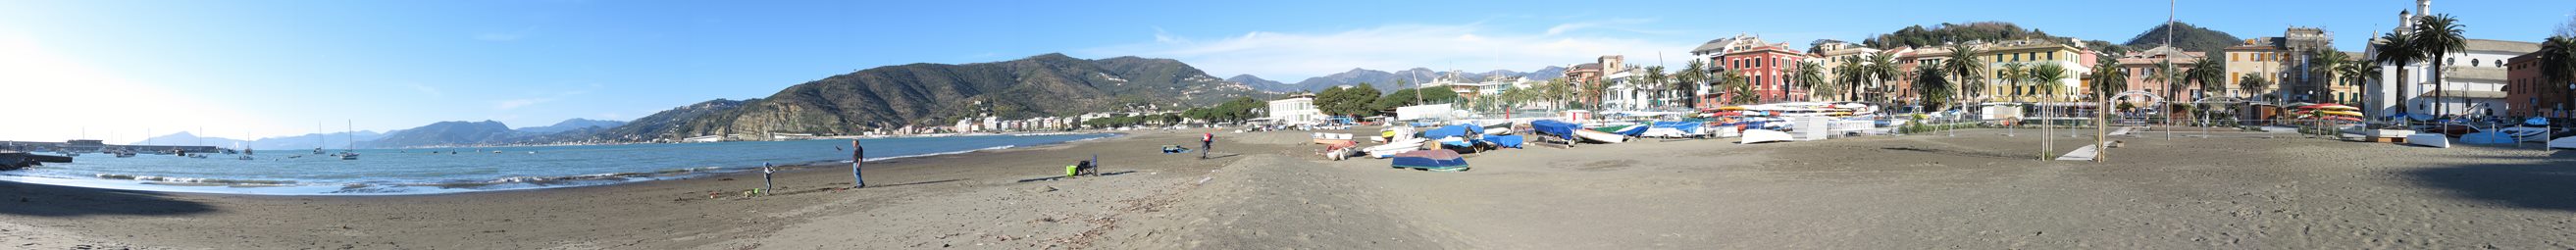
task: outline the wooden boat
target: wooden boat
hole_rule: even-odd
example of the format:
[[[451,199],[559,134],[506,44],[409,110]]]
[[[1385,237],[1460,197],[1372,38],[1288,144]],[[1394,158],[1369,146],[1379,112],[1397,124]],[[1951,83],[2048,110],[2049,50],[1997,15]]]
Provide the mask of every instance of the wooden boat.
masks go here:
[[[1585,140],[1602,143],[1622,143],[1627,138],[1624,136],[1610,133],[1591,130],[1576,130],[1573,131],[1576,136]]]

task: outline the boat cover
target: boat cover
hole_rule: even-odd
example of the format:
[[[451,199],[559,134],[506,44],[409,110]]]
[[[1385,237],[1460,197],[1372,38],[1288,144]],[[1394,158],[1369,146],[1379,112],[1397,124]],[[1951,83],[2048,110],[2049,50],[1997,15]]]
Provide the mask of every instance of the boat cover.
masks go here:
[[[1651,123],[1651,126],[1655,128],[1667,128],[1679,130],[1688,134],[1700,134],[1703,129],[1702,122],[1679,121],[1659,121]]]
[[[1423,132],[1423,138],[1437,139],[1453,137],[1461,137],[1480,134],[1483,130],[1477,126],[1465,125],[1451,125],[1433,129],[1428,131]]]
[[[1558,137],[1563,140],[1574,140],[1574,130],[1580,129],[1580,125],[1554,120],[1537,120],[1531,122],[1532,127],[1539,133],[1545,135]]]
[[[1421,150],[1396,154],[1392,159],[1392,166],[1400,168],[1441,169],[1447,169],[1466,168],[1469,164],[1456,152],[1445,150]]]
[[[1483,141],[1498,147],[1511,148],[1521,148],[1525,140],[1522,136],[1516,135],[1497,135],[1495,136],[1486,136]]]

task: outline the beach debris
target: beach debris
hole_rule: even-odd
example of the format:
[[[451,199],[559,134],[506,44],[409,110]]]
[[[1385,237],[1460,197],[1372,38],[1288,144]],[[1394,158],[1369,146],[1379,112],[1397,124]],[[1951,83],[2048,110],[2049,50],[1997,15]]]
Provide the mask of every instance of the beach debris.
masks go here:
[[[1060,190],[1060,189],[1052,187],[1053,186],[1040,186],[1042,187],[1032,190],[1035,192],[1042,193],[1047,192],[1051,192]]]

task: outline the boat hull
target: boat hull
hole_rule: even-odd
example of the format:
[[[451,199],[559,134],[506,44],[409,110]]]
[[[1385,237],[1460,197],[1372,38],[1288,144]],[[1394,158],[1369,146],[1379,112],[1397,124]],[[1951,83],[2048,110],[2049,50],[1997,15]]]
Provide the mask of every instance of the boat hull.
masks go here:
[[[1789,133],[1772,130],[1757,129],[1743,130],[1739,144],[1747,144],[1771,142],[1790,141],[1794,139]]]
[[[1623,136],[1616,134],[1587,130],[1575,130],[1573,134],[1587,141],[1602,143],[1622,143],[1626,138]]]
[[[2406,137],[2407,143],[2415,145],[2439,148],[2446,148],[2450,147],[2450,143],[2448,137],[2438,134],[2414,134]]]

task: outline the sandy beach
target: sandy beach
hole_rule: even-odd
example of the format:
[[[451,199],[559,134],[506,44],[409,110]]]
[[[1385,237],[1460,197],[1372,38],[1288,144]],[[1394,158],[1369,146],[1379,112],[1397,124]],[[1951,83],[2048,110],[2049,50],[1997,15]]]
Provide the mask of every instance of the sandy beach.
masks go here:
[[[429,195],[371,196],[268,196],[146,192],[0,183],[0,249],[855,249],[936,248],[1022,249],[1810,249],[1897,248],[2576,248],[2576,166],[2576,152],[2490,146],[2439,149],[2255,133],[2139,132],[2109,152],[2110,163],[2042,161],[2036,130],[1978,130],[1933,134],[1741,145],[1731,140],[1640,140],[1622,144],[1510,149],[1469,156],[1472,172],[1430,172],[1389,168],[1385,160],[1329,161],[1313,156],[1306,132],[1220,133],[1215,159],[1155,152],[1160,145],[1193,144],[1199,131],[1145,132],[1107,139],[964,154],[899,159],[867,164],[870,188],[849,189],[847,166],[810,166],[780,174],[775,195],[743,196],[761,183],[758,173],[599,186]],[[1056,180],[1063,167],[1096,154],[1104,161],[1103,176]],[[2060,154],[2091,139],[2056,137]]]

